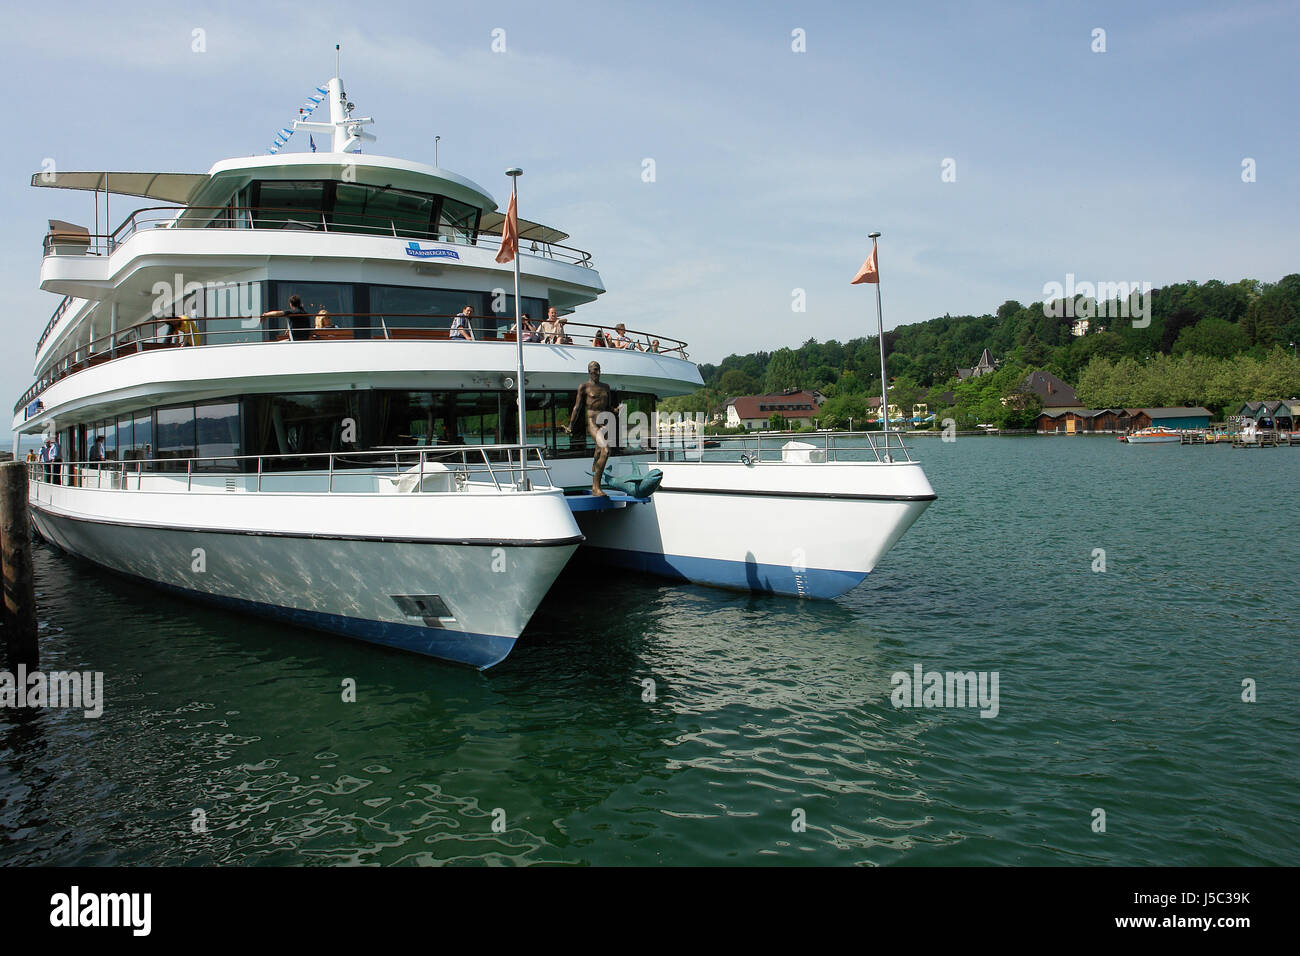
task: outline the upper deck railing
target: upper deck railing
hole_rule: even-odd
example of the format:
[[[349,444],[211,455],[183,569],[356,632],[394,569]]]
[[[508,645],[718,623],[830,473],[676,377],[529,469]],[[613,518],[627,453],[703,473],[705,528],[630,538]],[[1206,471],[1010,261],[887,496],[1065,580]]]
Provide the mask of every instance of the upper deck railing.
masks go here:
[[[43,238],[43,255],[109,255],[138,232],[159,229],[208,229],[292,231],[376,236],[404,240],[437,242],[499,250],[501,235],[446,225],[433,230],[420,228],[394,218],[361,214],[342,216],[347,222],[339,222],[337,214],[305,209],[282,207],[207,206],[160,206],[135,210],[111,233],[88,233],[78,236],[50,233]],[[521,253],[574,264],[594,269],[591,253],[565,245],[525,239],[520,241]],[[49,320],[35,348],[37,355],[71,304],[73,297],[65,296]],[[191,218],[180,218],[186,212],[211,213]]]
[[[170,493],[179,492],[289,494],[367,494],[467,492],[475,483],[499,491],[554,487],[541,447],[529,446],[521,459],[519,445],[450,445],[446,446],[411,446],[365,451],[88,461],[28,462],[28,477],[31,482],[103,490]]]
[[[427,228],[399,218],[362,214],[344,214],[295,207],[245,206],[167,206],[143,208],[135,211],[110,233],[84,235],[85,242],[47,233],[43,242],[44,255],[109,255],[139,232],[160,229],[207,229],[288,231],[375,236],[394,239],[449,243],[496,249],[500,246],[501,236],[447,224]],[[558,243],[524,239],[519,242],[521,252],[591,268],[595,265],[589,252]]]
[[[679,436],[659,435],[656,460],[668,462],[737,462],[756,466],[765,463],[821,463],[874,461],[880,463],[915,462],[899,431],[884,432],[778,432],[741,435],[700,436],[694,435]],[[791,441],[806,447],[786,449]]]
[[[142,352],[175,348],[200,348],[224,345],[254,346],[291,340],[291,332],[281,328],[264,328],[261,316],[192,319],[198,330],[193,334],[179,331],[179,317],[146,320],[121,331],[94,339],[71,356],[49,369],[14,405],[14,414],[35,401],[50,385],[87,368]],[[335,327],[304,329],[296,341],[451,341],[450,326],[455,315],[388,313],[332,313],[308,316],[312,321],[328,319]],[[525,345],[571,346],[609,348],[605,327],[563,319],[559,335],[541,336],[541,322],[530,322],[539,331],[525,334]],[[476,341],[500,344],[516,342],[513,317],[494,314],[470,317],[475,328]],[[685,342],[667,337],[659,339],[644,331],[627,330],[631,348],[688,359]],[[206,327],[240,323],[239,328]],[[337,327],[338,322],[348,322],[347,327]]]
[[[54,330],[70,306],[74,298],[69,295],[65,295],[61,300],[54,311],[37,343],[35,351],[38,355],[40,350],[50,335]]]

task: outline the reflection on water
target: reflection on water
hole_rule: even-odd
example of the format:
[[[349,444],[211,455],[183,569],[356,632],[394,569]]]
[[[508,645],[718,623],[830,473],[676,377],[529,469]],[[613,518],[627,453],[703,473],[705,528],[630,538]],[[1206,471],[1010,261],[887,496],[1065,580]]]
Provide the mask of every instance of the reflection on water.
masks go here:
[[[866,584],[835,602],[805,602],[668,584],[583,567],[564,576],[507,662],[486,674],[189,604],[39,549],[43,668],[104,670],[107,710],[98,722],[69,713],[0,711],[0,863],[108,864],[745,863],[1296,863],[1295,665],[1289,609],[1260,601],[1248,568],[1267,566],[1279,589],[1300,585],[1294,530],[1221,492],[1241,473],[1229,449],[1130,448],[1088,439],[979,439],[919,446],[940,498]],[[1000,671],[1002,707],[992,721],[971,710],[894,710],[889,698],[893,671],[926,668]],[[1251,463],[1259,481],[1296,463],[1282,450]],[[1261,682],[1260,704],[1239,702],[1242,676]],[[1092,833],[1090,812],[1107,808],[1109,833]],[[1091,552],[1106,548],[1108,572],[1091,573]],[[356,703],[343,702],[344,680],[356,681]]]

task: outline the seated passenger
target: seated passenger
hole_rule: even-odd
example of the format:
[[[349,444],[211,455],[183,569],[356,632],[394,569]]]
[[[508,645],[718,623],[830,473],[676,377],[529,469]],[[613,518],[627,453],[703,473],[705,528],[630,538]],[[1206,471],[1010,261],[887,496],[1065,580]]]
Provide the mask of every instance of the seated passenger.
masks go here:
[[[530,321],[526,313],[522,313],[520,321],[523,328],[523,341],[526,343],[538,343],[542,341],[542,336],[535,328]],[[517,331],[517,327],[513,324],[509,331],[513,333]]]
[[[319,330],[336,328],[329,314],[326,309],[322,308],[318,312],[315,319],[315,328]]]
[[[450,327],[449,336],[452,341],[475,341],[471,323],[474,314],[472,306],[467,305],[453,319]]]
[[[593,339],[592,343],[594,347],[607,347],[607,345],[604,334],[603,329],[598,329]]]
[[[626,327],[624,323],[618,323],[615,328],[615,332],[609,336],[608,343],[610,347],[620,349],[628,349],[632,345],[631,341],[626,334]]]
[[[558,319],[556,308],[549,308],[546,319],[541,326],[542,340],[544,344],[557,344],[561,336],[562,326],[565,320]]]

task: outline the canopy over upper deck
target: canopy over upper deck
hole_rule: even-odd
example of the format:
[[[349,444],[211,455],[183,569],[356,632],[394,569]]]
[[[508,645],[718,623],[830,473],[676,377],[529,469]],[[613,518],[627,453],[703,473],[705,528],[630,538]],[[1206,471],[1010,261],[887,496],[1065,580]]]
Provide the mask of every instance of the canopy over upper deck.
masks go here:
[[[70,189],[146,198],[169,203],[188,204],[191,198],[209,178],[208,174],[196,173],[81,171],[46,171],[32,174],[31,185],[35,187]]]

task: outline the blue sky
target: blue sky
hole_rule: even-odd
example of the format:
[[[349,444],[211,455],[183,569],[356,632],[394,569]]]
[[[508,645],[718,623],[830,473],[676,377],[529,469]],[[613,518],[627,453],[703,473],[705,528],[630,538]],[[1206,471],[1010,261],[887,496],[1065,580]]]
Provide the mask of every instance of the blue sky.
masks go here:
[[[1238,4],[1155,3],[749,4],[389,3],[62,4],[9,29],[0,45],[12,134],[0,165],[0,269],[8,299],[0,377],[14,398],[31,383],[31,348],[58,300],[36,288],[46,218],[91,223],[90,197],[28,187],[46,157],[62,169],[206,171],[219,158],[262,153],[310,91],[333,74],[335,42],[343,44],[343,78],[359,114],[376,117],[374,152],[432,162],[434,135],[441,135],[440,162],[506,198],[505,166],[522,166],[520,215],[565,229],[574,245],[592,252],[609,291],[578,318],[659,332],[689,341],[696,360],[871,333],[876,318],[870,287],[847,285],[869,250],[866,233],[879,229],[886,325],[893,326],[943,315],[991,312],[1008,297],[1030,302],[1068,273],[1089,281],[1280,278],[1297,264],[1300,135],[1295,105],[1300,2],[1246,2]],[[1242,182],[1242,161],[1256,162],[1257,182]],[[955,160],[955,182],[941,181],[944,160]],[[1092,52],[1096,28],[1105,30],[1105,53]],[[491,50],[497,28],[505,31],[506,53]],[[806,312],[791,310],[796,288],[806,295]],[[119,222],[132,201],[118,199],[111,216]],[[194,30],[204,30],[205,52],[192,51]],[[794,30],[804,31],[806,52],[792,50]],[[655,182],[641,178],[646,158],[655,162]]]

